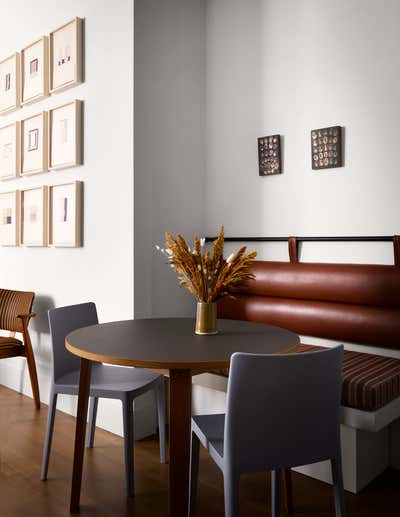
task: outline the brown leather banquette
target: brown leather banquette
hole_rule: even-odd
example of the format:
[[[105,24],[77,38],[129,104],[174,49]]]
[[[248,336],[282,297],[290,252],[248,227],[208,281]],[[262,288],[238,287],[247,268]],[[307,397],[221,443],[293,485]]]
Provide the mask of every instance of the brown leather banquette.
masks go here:
[[[243,285],[235,300],[225,298],[218,303],[218,317],[268,323],[283,327],[303,335],[400,350],[400,239],[397,235],[394,239],[394,265],[299,263],[297,255],[297,245],[294,237],[289,239],[290,262],[255,261],[253,268],[256,279]],[[342,404],[364,410],[376,410],[400,395],[400,360],[388,357],[383,358],[375,355],[346,351],[344,355]],[[298,350],[304,352],[316,348],[303,345]]]

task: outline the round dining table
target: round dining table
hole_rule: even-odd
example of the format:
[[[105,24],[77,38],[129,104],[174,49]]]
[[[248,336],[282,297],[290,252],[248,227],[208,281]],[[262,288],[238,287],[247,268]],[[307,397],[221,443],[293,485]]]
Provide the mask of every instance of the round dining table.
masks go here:
[[[90,386],[91,361],[125,366],[146,368],[158,371],[169,378],[170,413],[169,422],[169,517],[186,517],[188,512],[192,375],[229,367],[230,359],[233,353],[240,352],[261,354],[282,353],[289,351],[299,343],[299,337],[291,331],[269,325],[235,320],[218,320],[218,333],[214,335],[195,335],[195,320],[187,318],[161,318],[159,319],[138,319],[100,324],[75,330],[66,337],[66,348],[73,354],[80,357],[80,377],[70,507],[71,514],[79,511],[83,461],[84,455],[86,424]]]

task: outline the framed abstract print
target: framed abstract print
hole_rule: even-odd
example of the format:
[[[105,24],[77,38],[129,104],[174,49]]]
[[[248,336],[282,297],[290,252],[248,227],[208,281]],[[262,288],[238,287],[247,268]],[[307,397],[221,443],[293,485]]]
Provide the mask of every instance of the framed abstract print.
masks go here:
[[[43,112],[21,121],[21,152],[22,156],[21,165],[21,174],[24,176],[48,171],[48,112]]]
[[[0,128],[0,180],[12,179],[18,177],[20,174],[20,129],[20,125],[19,121],[4,127]]]
[[[20,241],[21,245],[30,246],[47,246],[48,224],[48,186],[42,187],[37,187],[21,191],[20,213],[21,227],[21,237]]]
[[[44,36],[23,49],[21,52],[21,104],[28,104],[40,100],[49,95],[49,77],[48,56],[49,52],[47,36]]]
[[[19,224],[20,208],[20,192],[16,189],[15,191],[0,193],[0,245],[5,246],[19,246],[20,228]]]
[[[76,100],[75,101],[53,109],[49,111],[49,129],[50,141],[49,164],[49,169],[62,169],[76,166],[82,164],[82,101]]]
[[[57,247],[82,247],[82,181],[74,181],[76,182],[50,186],[49,189],[49,245]]]
[[[81,18],[76,18],[50,33],[50,91],[53,93],[72,87],[82,82],[83,78],[83,47],[82,43],[83,21]]]
[[[4,114],[17,109],[20,108],[20,53],[14,53],[13,55],[2,61],[0,61],[0,114]]]

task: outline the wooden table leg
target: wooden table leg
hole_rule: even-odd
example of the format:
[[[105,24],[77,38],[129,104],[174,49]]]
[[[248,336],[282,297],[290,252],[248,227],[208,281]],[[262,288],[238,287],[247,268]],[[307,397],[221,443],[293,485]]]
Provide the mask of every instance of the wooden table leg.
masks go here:
[[[78,404],[75,436],[74,455],[72,481],[70,507],[70,512],[75,513],[79,511],[79,506],[83,465],[85,441],[86,424],[90,389],[91,363],[89,360],[81,358],[79,390],[78,397]]]
[[[190,446],[191,412],[191,396],[192,380],[190,370],[170,370],[170,407],[169,430],[170,435],[169,474],[169,517],[187,517],[188,512],[189,488]]]
[[[283,494],[284,506],[286,514],[288,515],[292,514],[294,510],[293,505],[293,497],[292,484],[291,469],[282,469]]]

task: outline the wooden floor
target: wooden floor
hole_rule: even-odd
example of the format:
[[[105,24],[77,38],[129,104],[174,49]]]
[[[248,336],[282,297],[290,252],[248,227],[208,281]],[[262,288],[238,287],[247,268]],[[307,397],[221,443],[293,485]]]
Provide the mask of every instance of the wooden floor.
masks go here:
[[[68,516],[73,443],[75,419],[62,413],[57,413],[53,446],[48,479],[45,483],[39,480],[42,449],[48,407],[43,406],[40,412],[35,412],[32,400],[0,386],[0,517],[49,517]],[[124,477],[122,439],[102,430],[97,430],[95,448],[86,452],[83,481],[81,516],[103,516],[167,516],[167,466],[159,464],[158,443],[154,438],[135,443],[136,497],[128,500],[124,494]],[[400,471],[388,470],[358,496],[346,493],[347,517],[400,517]],[[334,515],[331,489],[328,485],[294,473],[295,517],[326,517]],[[222,478],[215,464],[203,453],[200,464],[200,475],[198,516],[220,517],[224,515]],[[270,492],[267,476],[258,474],[243,477],[241,484],[241,516],[270,516]]]

